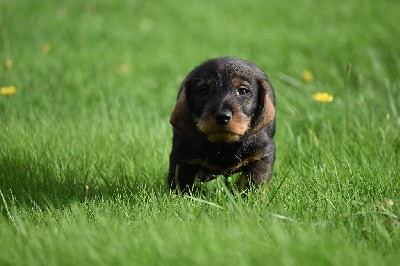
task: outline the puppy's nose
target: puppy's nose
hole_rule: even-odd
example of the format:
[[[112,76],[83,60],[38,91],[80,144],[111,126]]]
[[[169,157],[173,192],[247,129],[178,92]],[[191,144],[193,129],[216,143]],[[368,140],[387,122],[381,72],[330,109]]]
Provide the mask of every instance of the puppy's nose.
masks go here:
[[[228,124],[232,117],[232,112],[229,110],[219,110],[221,111],[217,111],[214,115],[214,118],[218,125],[224,125]]]

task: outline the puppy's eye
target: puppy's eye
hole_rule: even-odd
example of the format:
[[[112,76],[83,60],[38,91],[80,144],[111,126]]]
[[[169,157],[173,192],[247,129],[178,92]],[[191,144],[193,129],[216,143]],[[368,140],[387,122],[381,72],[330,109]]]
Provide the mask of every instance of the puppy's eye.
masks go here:
[[[206,96],[210,94],[210,88],[207,86],[200,86],[200,87],[196,89],[198,90],[196,90],[198,94],[202,96]]]
[[[242,86],[240,87],[239,87],[237,91],[237,95],[243,96],[247,95],[250,91],[249,89],[243,86]]]

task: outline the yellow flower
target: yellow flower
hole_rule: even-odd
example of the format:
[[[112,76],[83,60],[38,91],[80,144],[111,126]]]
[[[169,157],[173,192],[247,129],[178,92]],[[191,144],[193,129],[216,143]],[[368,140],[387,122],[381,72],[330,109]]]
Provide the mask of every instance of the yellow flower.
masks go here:
[[[325,92],[320,92],[312,95],[313,99],[317,100],[315,101],[324,102],[332,102],[333,100],[333,95],[331,95]]]
[[[4,86],[6,87],[1,87],[0,90],[0,95],[6,96],[10,96],[16,93],[16,87],[14,86]]]
[[[389,200],[385,200],[380,202],[382,207],[386,208],[385,207],[391,208],[394,204],[394,200],[392,199],[387,199]]]
[[[308,70],[304,70],[302,74],[302,78],[303,82],[308,83],[312,81],[313,81],[313,79],[314,77],[312,72]]]
[[[4,63],[5,68],[7,69],[11,69],[13,65],[13,63],[11,59],[6,59]]]
[[[129,74],[131,70],[131,65],[128,63],[122,63],[119,67],[119,72],[122,74]]]
[[[51,44],[49,43],[47,43],[43,45],[42,48],[42,52],[46,54],[48,54],[51,50]]]

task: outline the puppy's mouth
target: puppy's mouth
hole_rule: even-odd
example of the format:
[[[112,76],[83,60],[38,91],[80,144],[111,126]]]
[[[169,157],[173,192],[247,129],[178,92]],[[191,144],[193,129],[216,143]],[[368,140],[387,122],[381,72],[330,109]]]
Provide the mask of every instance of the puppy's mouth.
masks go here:
[[[213,131],[215,132],[210,132],[206,133],[207,139],[211,142],[224,142],[231,143],[239,140],[241,136],[241,135],[231,131]]]
[[[238,141],[243,135],[244,131],[239,131],[239,132],[235,130],[230,126],[229,125],[223,126],[215,125],[214,123],[210,125],[206,123],[199,122],[198,124],[197,122],[197,127],[200,131],[201,132],[206,135],[208,141],[213,142],[223,142],[230,143]]]

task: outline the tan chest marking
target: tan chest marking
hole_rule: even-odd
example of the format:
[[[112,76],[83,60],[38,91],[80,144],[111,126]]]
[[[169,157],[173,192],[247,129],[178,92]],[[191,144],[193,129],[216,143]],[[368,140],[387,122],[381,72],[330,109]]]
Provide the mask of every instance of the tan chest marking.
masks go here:
[[[194,165],[203,167],[213,171],[225,171],[229,170],[230,171],[234,171],[239,169],[247,165],[252,162],[260,160],[264,157],[262,152],[256,152],[256,153],[242,160],[237,164],[230,166],[226,167],[222,167],[216,164],[213,164],[202,159],[198,158],[190,160],[188,163]]]

